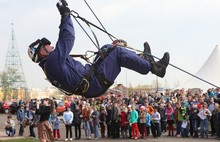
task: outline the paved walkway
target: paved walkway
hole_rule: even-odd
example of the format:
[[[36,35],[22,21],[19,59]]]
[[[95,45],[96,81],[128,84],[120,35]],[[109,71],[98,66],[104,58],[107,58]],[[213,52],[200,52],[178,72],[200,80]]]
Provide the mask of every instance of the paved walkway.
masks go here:
[[[11,137],[7,136],[5,132],[1,130],[0,133],[0,140],[4,140],[17,139],[25,138],[26,137],[17,136]]]

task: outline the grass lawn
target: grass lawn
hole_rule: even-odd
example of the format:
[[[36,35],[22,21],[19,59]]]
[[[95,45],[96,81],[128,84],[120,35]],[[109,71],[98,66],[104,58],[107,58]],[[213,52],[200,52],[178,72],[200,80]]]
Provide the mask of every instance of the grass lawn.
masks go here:
[[[22,139],[14,139],[4,140],[0,140],[0,142],[39,142],[39,140],[37,139],[26,138]]]

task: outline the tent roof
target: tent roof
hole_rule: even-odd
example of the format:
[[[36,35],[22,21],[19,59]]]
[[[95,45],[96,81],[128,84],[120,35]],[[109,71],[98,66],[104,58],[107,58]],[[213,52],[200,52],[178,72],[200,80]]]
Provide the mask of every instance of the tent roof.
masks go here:
[[[204,91],[205,91],[209,88],[216,88],[217,85],[219,88],[220,84],[220,50],[220,46],[218,45],[216,45],[216,46],[212,52],[209,57],[203,65],[198,71],[195,75],[196,76],[200,78],[213,84],[213,85],[211,85],[194,77],[189,78],[186,82],[180,85],[179,86],[179,87],[187,89],[190,88],[200,88]],[[214,84],[215,86],[213,86]]]

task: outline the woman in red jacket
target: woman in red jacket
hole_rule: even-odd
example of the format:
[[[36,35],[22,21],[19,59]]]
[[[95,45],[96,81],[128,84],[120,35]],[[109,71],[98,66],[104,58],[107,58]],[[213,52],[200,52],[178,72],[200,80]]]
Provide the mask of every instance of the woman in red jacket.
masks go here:
[[[121,124],[120,123],[121,129],[121,133],[124,139],[125,138],[127,137],[126,131],[127,132],[128,119],[127,112],[126,108],[124,107],[122,107],[121,112],[119,116],[120,116]]]

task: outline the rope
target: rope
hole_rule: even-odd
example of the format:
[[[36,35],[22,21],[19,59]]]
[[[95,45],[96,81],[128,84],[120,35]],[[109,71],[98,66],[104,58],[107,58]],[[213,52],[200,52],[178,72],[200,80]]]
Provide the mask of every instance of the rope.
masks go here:
[[[86,31],[82,26],[78,20],[76,19],[78,18],[83,21],[90,27],[89,25],[91,25],[96,28],[105,33],[112,39],[112,38],[117,39],[119,38],[117,38],[108,32],[106,30],[103,25],[101,23],[101,21],[100,23],[102,26],[103,28],[103,29],[94,24],[90,22],[84,18],[80,16],[79,15],[78,13],[72,10],[70,11],[76,14],[76,15],[71,14],[83,30],[93,43],[98,49],[99,52],[100,50],[98,43],[97,46],[95,43]],[[169,65],[185,73],[202,81],[208,84],[217,88],[218,88],[220,87],[216,85],[195,75],[185,70],[170,63],[169,64]],[[137,49],[135,49],[129,46],[122,46],[124,47],[140,53],[143,54],[143,51],[141,51]],[[151,54],[144,53],[157,59],[161,59]],[[92,10],[92,9],[90,10],[94,13],[95,17],[97,17],[93,11]],[[96,41],[98,41],[96,35],[95,37]],[[90,28],[93,33],[93,35],[95,35],[91,28]],[[88,3],[84,0],[87,5]],[[99,19],[97,18],[98,21],[100,21]],[[89,5],[88,7],[90,8]]]
[[[107,32],[106,28],[104,26],[94,12],[90,6],[87,2],[86,0],[84,0],[84,1],[88,7],[95,17],[104,30]],[[109,35],[108,35],[111,40],[113,41],[113,38]]]

